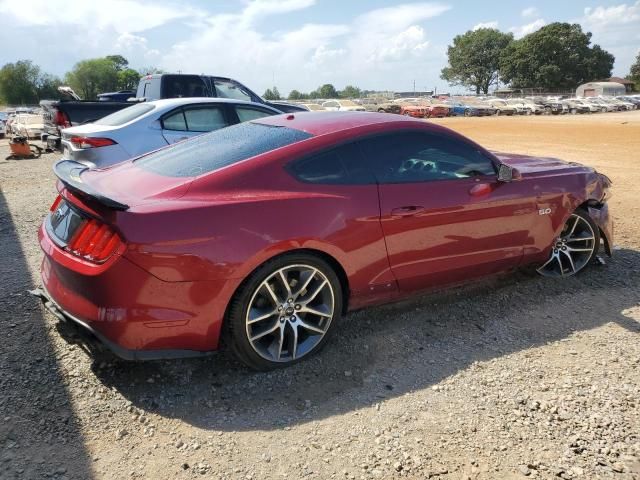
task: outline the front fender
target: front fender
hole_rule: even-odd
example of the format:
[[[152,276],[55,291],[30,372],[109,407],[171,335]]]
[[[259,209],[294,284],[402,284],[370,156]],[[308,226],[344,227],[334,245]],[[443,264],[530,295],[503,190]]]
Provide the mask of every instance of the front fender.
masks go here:
[[[603,240],[605,251],[609,257],[612,257],[614,228],[613,221],[609,213],[608,205],[605,203],[595,205],[593,206],[589,206],[587,210],[590,216],[597,225],[600,230],[601,237]]]

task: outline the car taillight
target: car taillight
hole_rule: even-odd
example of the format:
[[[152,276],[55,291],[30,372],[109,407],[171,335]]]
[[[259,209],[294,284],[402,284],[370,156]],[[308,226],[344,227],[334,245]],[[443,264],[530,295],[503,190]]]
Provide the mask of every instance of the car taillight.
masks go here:
[[[65,248],[65,250],[77,256],[94,263],[102,263],[108,259],[118,248],[122,242],[117,233],[112,230],[109,226],[95,219],[87,219],[79,228]]]
[[[91,137],[87,137],[75,136],[70,138],[70,142],[77,148],[84,148],[82,149],[91,148],[95,148],[117,144],[114,140],[107,138]]]
[[[54,201],[50,208],[50,211],[53,212],[57,209],[62,200],[62,196],[60,195],[58,195]]]
[[[67,128],[71,127],[71,124],[69,119],[67,115],[63,112],[57,109],[54,118],[54,123],[61,128]]]

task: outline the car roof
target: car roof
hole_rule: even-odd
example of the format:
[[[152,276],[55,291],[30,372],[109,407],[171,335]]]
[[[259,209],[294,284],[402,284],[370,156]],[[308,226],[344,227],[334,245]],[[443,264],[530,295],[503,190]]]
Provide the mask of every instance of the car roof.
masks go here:
[[[266,125],[286,127],[303,131],[315,136],[329,134],[351,129],[382,124],[406,124],[408,128],[413,125],[427,130],[440,131],[441,129],[436,125],[406,116],[390,115],[386,113],[366,112],[335,112],[325,111],[323,112],[298,112],[261,118],[252,122]]]
[[[252,105],[269,106],[262,104],[238,99],[214,97],[184,97],[180,98],[165,99],[150,101],[145,103],[151,104],[161,108],[186,105],[197,103],[231,103]],[[132,102],[132,106],[138,103]]]

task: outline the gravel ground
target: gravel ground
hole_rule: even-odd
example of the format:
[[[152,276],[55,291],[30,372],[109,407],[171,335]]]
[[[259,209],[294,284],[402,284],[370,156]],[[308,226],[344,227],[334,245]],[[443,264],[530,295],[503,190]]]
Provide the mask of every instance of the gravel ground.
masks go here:
[[[351,313],[337,326],[336,335],[320,355],[286,370],[265,374],[248,371],[223,352],[207,359],[128,364],[103,357],[93,361],[56,322],[26,291],[39,285],[38,269],[41,256],[35,232],[54,197],[53,153],[36,160],[0,161],[0,279],[0,323],[0,479],[204,478],[257,479],[300,478],[335,479],[404,478],[470,479],[521,478],[640,478],[640,277],[639,201],[640,167],[640,112],[576,117],[446,119],[439,121],[494,149],[559,157],[594,165],[614,180],[612,205],[617,233],[615,257],[575,278],[553,281],[522,272],[398,304]],[[0,147],[0,159],[8,152],[5,141]]]

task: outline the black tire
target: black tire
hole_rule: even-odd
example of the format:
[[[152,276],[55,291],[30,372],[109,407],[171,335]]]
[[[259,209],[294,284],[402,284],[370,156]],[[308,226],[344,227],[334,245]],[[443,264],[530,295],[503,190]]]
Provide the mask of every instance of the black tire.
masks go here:
[[[499,110],[496,110],[495,114],[496,116],[500,116],[501,114],[501,110],[497,109]]]
[[[552,112],[552,108],[548,106],[546,108],[545,106],[544,112],[546,115],[550,115],[554,112]]]
[[[225,341],[237,358],[251,369],[265,371],[286,367],[305,359],[321,350],[331,335],[342,313],[343,305],[343,291],[341,283],[332,266],[319,256],[306,253],[290,253],[275,258],[262,265],[249,276],[237,291],[230,304],[225,321]],[[320,271],[327,279],[332,289],[334,302],[333,315],[323,336],[308,352],[291,361],[270,361],[259,354],[252,345],[248,337],[246,319],[251,300],[263,282],[280,269],[294,265],[307,265]]]
[[[464,112],[464,116],[466,117],[470,117],[471,115],[471,113],[469,109],[466,109]]]

